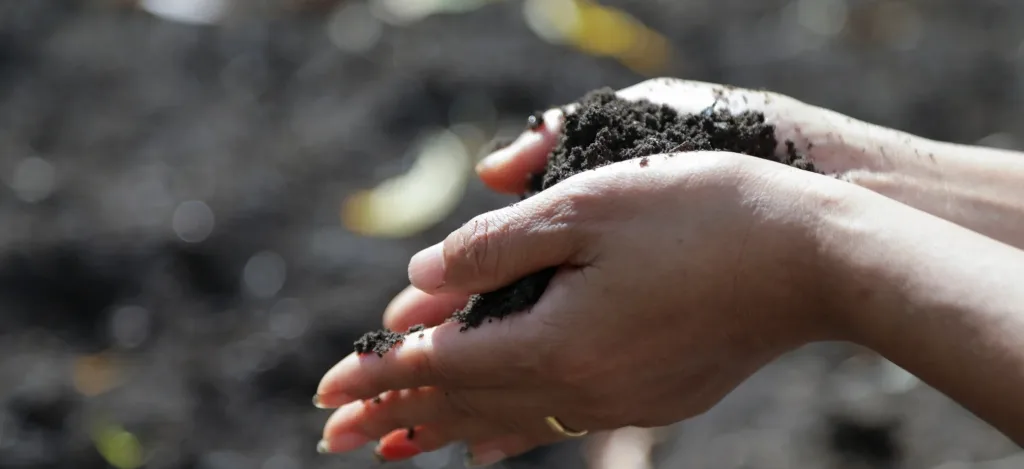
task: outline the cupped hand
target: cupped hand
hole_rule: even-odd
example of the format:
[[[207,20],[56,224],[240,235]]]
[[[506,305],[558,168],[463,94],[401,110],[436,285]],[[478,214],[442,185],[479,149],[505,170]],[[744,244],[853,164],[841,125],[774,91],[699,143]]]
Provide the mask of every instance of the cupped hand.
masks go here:
[[[338,408],[326,424],[322,449],[334,452],[349,451],[375,439],[405,448],[403,455],[435,450],[459,440],[469,444],[474,463],[490,463],[563,438],[544,423],[547,416],[557,416],[567,427],[594,431],[629,426],[662,426],[705,412],[754,371],[783,352],[810,341],[832,337],[821,283],[830,274],[815,256],[820,219],[840,204],[845,183],[763,160],[729,153],[691,153],[650,158],[647,165],[626,161],[576,175],[516,205],[479,216],[437,245],[418,254],[409,265],[413,288],[394,300],[385,319],[397,331],[419,322],[430,326],[382,356],[350,354],[326,374],[317,390],[321,405]],[[538,303],[530,310],[461,333],[459,324],[441,322],[472,293],[490,291],[548,266],[561,267]],[[407,440],[403,428],[415,428],[415,438]]]
[[[656,104],[666,105],[683,114],[699,113],[710,108],[738,113],[752,111],[763,113],[767,123],[775,126],[779,156],[788,153],[787,142],[792,142],[796,151],[805,156],[823,173],[839,175],[857,171],[885,172],[914,170],[928,165],[928,146],[935,143],[894,130],[874,125],[776,93],[673,78],[659,78],[646,81],[616,92],[621,98],[629,100],[645,99]],[[478,174],[489,187],[499,192],[516,194],[524,192],[530,175],[543,169],[548,155],[557,143],[563,122],[563,109],[573,112],[574,104],[550,110],[544,114],[544,125],[534,130],[524,132],[510,145],[489,155],[477,167]]]

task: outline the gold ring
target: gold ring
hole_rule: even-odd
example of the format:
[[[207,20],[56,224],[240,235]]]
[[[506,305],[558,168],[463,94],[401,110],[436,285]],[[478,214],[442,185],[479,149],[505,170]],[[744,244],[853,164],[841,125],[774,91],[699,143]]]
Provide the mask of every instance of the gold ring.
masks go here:
[[[577,438],[582,437],[588,434],[588,430],[578,431],[574,431],[567,428],[554,416],[545,417],[545,420],[549,427],[556,432],[564,436],[572,438]]]

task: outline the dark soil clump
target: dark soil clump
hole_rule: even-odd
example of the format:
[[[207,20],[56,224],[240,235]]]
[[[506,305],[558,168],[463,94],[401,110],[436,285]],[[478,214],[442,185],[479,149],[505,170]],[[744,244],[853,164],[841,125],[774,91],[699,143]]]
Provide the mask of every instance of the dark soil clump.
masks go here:
[[[529,308],[538,301],[551,278],[556,274],[558,268],[549,268],[517,282],[490,293],[472,296],[465,308],[455,313],[451,319],[463,323],[462,331],[477,327],[486,320],[497,318],[502,318],[510,314]]]
[[[547,189],[575,174],[625,160],[639,159],[640,166],[647,167],[651,155],[681,152],[706,151],[728,151],[779,162],[814,172],[814,166],[800,155],[792,142],[787,142],[785,152],[777,153],[778,145],[774,126],[766,123],[763,114],[755,112],[735,114],[710,107],[701,113],[683,115],[671,108],[646,101],[629,101],[618,98],[613,90],[601,89],[590,93],[581,99],[575,112],[566,112],[565,125],[559,142],[550,155],[545,171],[531,176],[528,192],[524,198]],[[540,299],[558,268],[548,268],[495,291],[472,296],[465,308],[454,313],[449,321],[461,322],[463,331],[529,308]],[[400,341],[403,335],[387,331],[370,332],[356,343],[357,351],[366,350],[382,354]],[[528,129],[536,129],[543,125],[542,113],[535,113],[528,118]]]
[[[542,127],[544,124],[543,111],[538,111],[528,117],[527,126],[529,130],[536,130]]]
[[[763,113],[748,112],[734,115],[726,111],[716,111],[710,108],[698,114],[682,115],[672,108],[645,101],[634,102],[621,99],[609,88],[590,93],[582,99],[576,112],[567,114],[563,134],[558,144],[551,154],[545,172],[531,176],[529,195],[545,190],[578,173],[621,161],[639,159],[642,167],[649,165],[648,156],[666,153],[701,151],[728,151],[776,161],[814,172],[813,164],[798,154],[792,142],[787,142],[787,152],[779,157],[776,152],[778,145],[774,126],[765,123]],[[476,327],[485,321],[527,309],[537,302],[557,269],[549,268],[493,292],[473,296],[465,308],[454,315],[453,319],[463,323],[462,331]],[[529,120],[532,127],[535,115]]]
[[[385,329],[369,332],[360,337],[354,344],[355,350],[358,354],[363,354],[372,352],[382,356],[393,347],[403,341],[406,336],[423,331],[426,326],[419,324],[411,327],[404,333],[400,333]]]
[[[355,351],[359,354],[375,353],[379,356],[383,356],[386,352],[403,340],[404,336],[403,334],[385,329],[376,331],[368,332],[358,339],[354,344]]]

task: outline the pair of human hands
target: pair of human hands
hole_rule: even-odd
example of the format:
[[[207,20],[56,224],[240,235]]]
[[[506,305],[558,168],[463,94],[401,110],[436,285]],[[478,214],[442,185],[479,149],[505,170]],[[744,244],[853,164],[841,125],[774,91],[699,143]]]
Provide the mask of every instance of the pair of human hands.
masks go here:
[[[673,79],[657,79],[618,92],[621,97],[668,105],[682,113],[697,113],[711,105],[734,112],[760,111],[775,128],[779,142],[791,141],[825,176],[746,156],[715,151],[651,157],[645,166],[628,161],[581,173],[515,205],[478,216],[438,244],[415,255],[408,268],[412,286],[396,296],[383,315],[386,328],[402,331],[418,323],[428,327],[383,356],[350,354],[325,375],[316,393],[319,406],[337,409],[325,425],[321,451],[344,453],[379,439],[378,454],[390,459],[432,451],[458,441],[468,443],[470,463],[483,466],[565,438],[545,424],[545,417],[555,416],[569,428],[597,431],[631,426],[652,427],[674,423],[706,411],[755,371],[784,352],[812,341],[838,337],[824,288],[833,273],[815,253],[822,217],[841,206],[846,184],[842,175],[886,169],[895,157],[922,153],[897,134],[776,94]],[[546,112],[543,127],[523,134],[513,144],[487,157],[477,169],[487,186],[504,193],[523,193],[528,175],[541,169],[561,130],[561,110]],[[446,319],[473,294],[494,290],[551,265],[561,267],[538,303],[526,314],[518,314],[464,333]],[[415,439],[405,438],[409,427],[415,428]]]

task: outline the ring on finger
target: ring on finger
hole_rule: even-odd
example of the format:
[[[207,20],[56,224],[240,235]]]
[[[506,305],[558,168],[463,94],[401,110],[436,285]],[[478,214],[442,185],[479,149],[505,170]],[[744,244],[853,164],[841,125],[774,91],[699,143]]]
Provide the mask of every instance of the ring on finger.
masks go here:
[[[550,416],[545,418],[546,422],[551,429],[563,436],[571,438],[577,438],[585,436],[589,433],[587,430],[577,431],[571,430],[564,425],[557,417]]]

